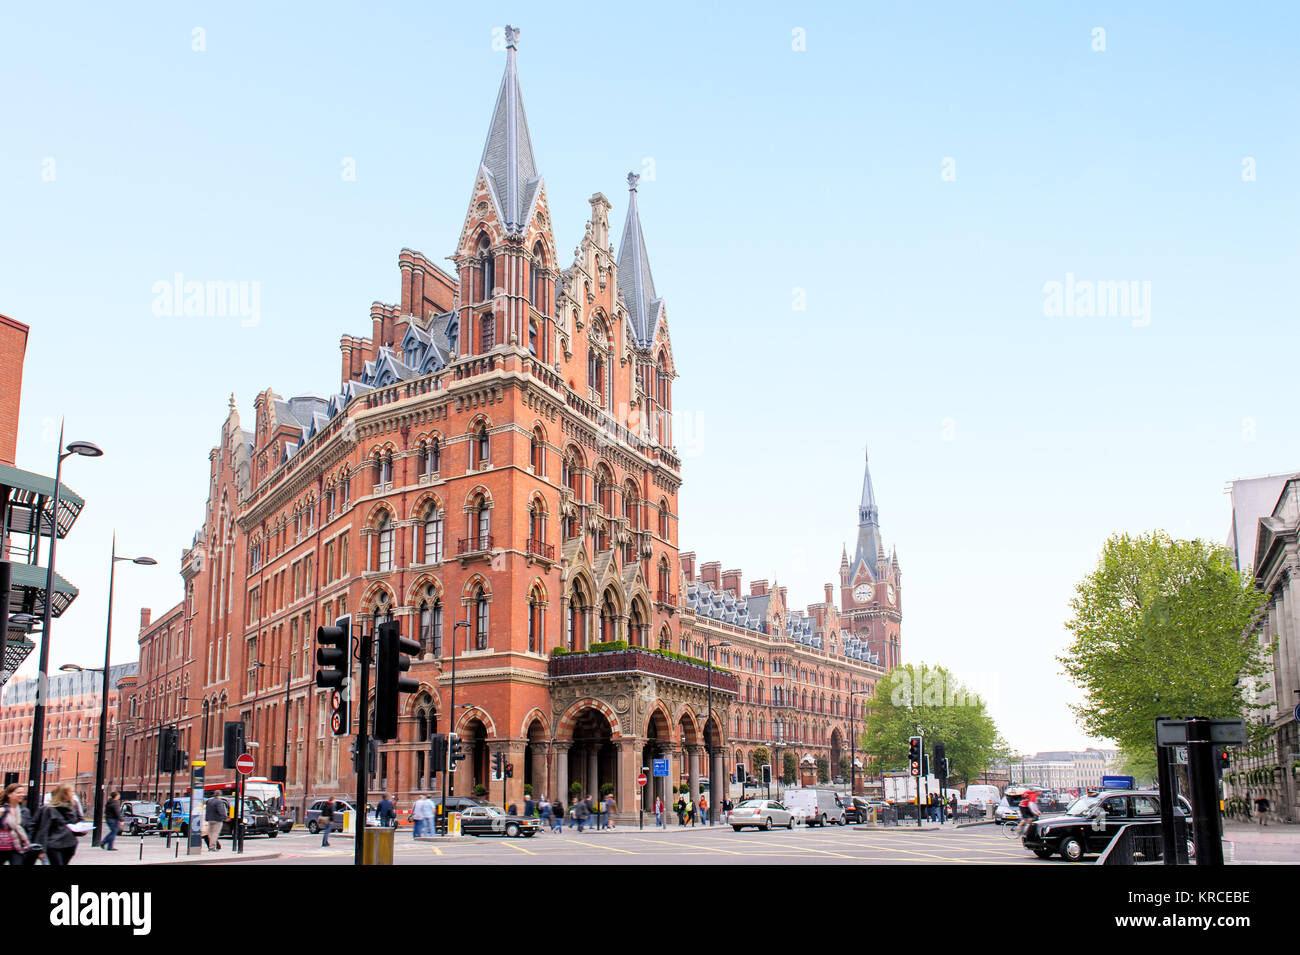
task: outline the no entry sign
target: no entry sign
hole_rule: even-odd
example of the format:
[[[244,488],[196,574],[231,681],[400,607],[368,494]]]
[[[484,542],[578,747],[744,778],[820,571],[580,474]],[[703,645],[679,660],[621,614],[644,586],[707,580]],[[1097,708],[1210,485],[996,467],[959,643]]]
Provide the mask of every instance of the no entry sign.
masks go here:
[[[647,783],[647,779],[646,774],[642,773],[637,776],[637,782],[638,786],[644,787]]]
[[[252,755],[247,753],[239,756],[236,761],[236,769],[241,774],[246,775],[252,772],[254,768],[254,759]]]

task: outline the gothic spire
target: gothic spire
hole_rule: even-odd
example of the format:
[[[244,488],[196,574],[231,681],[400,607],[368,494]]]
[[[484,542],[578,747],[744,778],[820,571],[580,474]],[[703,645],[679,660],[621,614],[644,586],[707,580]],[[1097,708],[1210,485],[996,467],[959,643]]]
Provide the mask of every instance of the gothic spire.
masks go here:
[[[483,154],[481,164],[501,220],[509,232],[518,233],[526,228],[541,182],[534,156],[517,73],[516,54],[519,30],[508,25],[505,29],[507,62]]]
[[[638,175],[630,171],[627,178],[629,186],[629,207],[618,258],[618,286],[629,312],[634,337],[640,347],[649,347],[653,342],[662,309],[662,301],[656,294],[639,217],[637,198]]]
[[[874,580],[876,560],[884,560],[883,542],[880,535],[877,507],[869,469],[869,451],[864,459],[864,475],[862,496],[859,512],[859,532],[854,564],[855,569],[864,563]]]

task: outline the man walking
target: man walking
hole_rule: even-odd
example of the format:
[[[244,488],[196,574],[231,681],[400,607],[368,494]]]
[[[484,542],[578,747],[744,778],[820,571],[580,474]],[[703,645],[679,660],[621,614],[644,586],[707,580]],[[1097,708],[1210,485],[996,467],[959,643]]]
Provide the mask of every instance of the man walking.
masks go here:
[[[335,811],[335,807],[332,800],[327,800],[322,806],[317,821],[323,835],[321,846],[325,848],[329,846],[328,838],[333,825],[333,819]]]
[[[617,804],[613,793],[609,793],[604,802],[604,808],[606,813],[605,822],[605,828],[614,829],[615,827],[613,822],[614,814],[617,810]]]
[[[417,839],[423,836],[434,835],[431,831],[435,808],[434,804],[427,794],[422,794],[420,799],[414,804],[412,811],[412,818],[414,825],[413,838]]]
[[[219,851],[221,847],[219,840],[225,822],[229,815],[229,805],[220,794],[215,794],[206,801],[204,826],[207,839],[209,851]]]
[[[377,809],[378,817],[380,826],[386,828],[392,827],[394,823],[395,813],[395,807],[389,795],[386,792],[378,804]]]
[[[100,847],[108,851],[116,851],[114,844],[117,835],[120,829],[121,819],[121,813],[119,800],[119,792],[111,792],[108,802],[105,806],[104,815],[107,832],[101,839]]]

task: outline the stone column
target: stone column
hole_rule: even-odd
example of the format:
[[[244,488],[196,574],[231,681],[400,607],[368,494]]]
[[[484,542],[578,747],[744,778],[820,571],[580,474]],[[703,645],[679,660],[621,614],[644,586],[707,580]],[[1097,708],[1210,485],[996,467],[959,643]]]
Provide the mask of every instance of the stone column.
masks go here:
[[[637,798],[637,790],[636,777],[640,769],[637,754],[641,746],[636,740],[619,740],[616,745],[616,760],[617,770],[615,782],[615,797],[617,801],[617,818],[610,820],[620,824],[630,819],[634,823],[636,819],[636,813],[642,809],[642,804]]]
[[[698,808],[699,796],[699,774],[700,758],[702,754],[702,748],[698,745],[691,745],[687,747],[688,753],[688,775],[689,791],[691,800]]]
[[[679,785],[685,752],[679,745],[670,745],[663,748],[664,755],[669,761],[669,775],[663,783],[665,814],[666,822],[670,817],[674,822],[677,818],[673,807],[681,793],[673,793],[672,789]]]
[[[552,794],[553,798],[558,798],[563,806],[567,807],[569,803],[568,794],[569,783],[568,770],[570,743],[565,742],[555,742],[553,746],[553,756],[555,767],[554,779],[556,792]]]
[[[585,744],[584,750],[586,773],[584,781],[584,791],[583,796],[589,795],[593,796],[593,803],[599,799],[599,775],[598,748],[592,744]]]
[[[535,741],[532,745],[532,757],[531,773],[534,790],[534,801],[537,802],[543,794],[551,795],[551,781],[547,775],[547,764],[545,746]]]
[[[525,740],[508,740],[498,743],[498,747],[504,752],[505,761],[513,765],[514,777],[505,780],[506,802],[503,809],[513,802],[522,813],[523,807],[524,765],[523,765]]]
[[[727,797],[729,789],[723,767],[724,763],[722,752],[715,747],[711,770],[710,803],[715,820],[722,822],[722,801]]]

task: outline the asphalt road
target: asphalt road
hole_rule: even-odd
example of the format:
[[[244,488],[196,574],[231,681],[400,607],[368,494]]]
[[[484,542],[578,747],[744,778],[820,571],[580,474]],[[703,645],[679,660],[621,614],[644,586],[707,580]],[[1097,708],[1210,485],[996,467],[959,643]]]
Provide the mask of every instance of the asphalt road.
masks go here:
[[[937,830],[830,828],[736,832],[727,827],[636,831],[623,828],[612,831],[537,835],[531,838],[463,837],[441,841],[412,841],[409,828],[398,830],[394,854],[394,865],[597,864],[608,865],[749,864],[772,865],[796,863],[920,865],[947,864],[1066,864],[1060,859],[1042,861],[991,825]],[[352,864],[353,841],[335,837],[328,848],[319,847],[320,837],[296,831],[274,840],[279,857],[259,864]]]

